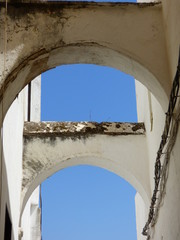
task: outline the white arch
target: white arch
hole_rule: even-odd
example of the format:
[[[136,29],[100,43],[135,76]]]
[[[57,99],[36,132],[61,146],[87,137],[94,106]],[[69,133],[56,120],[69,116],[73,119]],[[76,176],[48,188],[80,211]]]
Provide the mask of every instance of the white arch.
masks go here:
[[[73,3],[69,4],[58,2],[60,3],[39,3],[35,5],[31,4],[29,8],[25,7],[22,3],[21,8],[15,9],[11,3],[8,7],[8,27],[11,26],[8,30],[8,37],[12,39],[8,43],[6,57],[7,61],[5,74],[1,75],[1,83],[0,96],[4,99],[3,103],[4,115],[15,98],[22,88],[37,76],[47,70],[62,64],[87,63],[110,66],[130,74],[143,83],[154,95],[160,103],[165,112],[171,84],[164,31],[162,20],[161,4],[140,4],[108,3]],[[27,23],[29,27],[26,30],[23,25]],[[3,61],[0,66],[3,74]],[[4,8],[2,6],[2,18]],[[3,48],[1,52],[3,60]],[[14,14],[19,16],[18,20]]]
[[[162,88],[157,80],[151,72],[136,61],[118,52],[113,50],[106,47],[94,45],[95,46],[83,44],[79,46],[67,46],[55,49],[48,53],[39,56],[35,59],[29,61],[29,64],[26,64],[17,75],[16,79],[11,82],[4,93],[3,99],[4,109],[4,115],[14,99],[21,90],[25,86],[32,80],[39,75],[44,71],[48,70],[60,65],[78,63],[82,63],[95,64],[105,66],[109,66],[122,71],[129,74],[133,76],[144,84],[155,96],[160,103],[163,109],[165,110],[167,106],[168,99],[166,94]],[[47,63],[44,68],[44,61],[47,61]],[[35,65],[37,67],[34,69]],[[1,101],[0,107],[2,103]]]
[[[31,185],[26,194],[23,200],[21,212],[21,216],[28,200],[33,192],[38,186],[38,185],[57,172],[65,168],[74,166],[83,165],[87,165],[99,167],[107,170],[113,173],[114,173],[124,179],[134,187],[139,192],[147,208],[148,208],[150,201],[150,199],[142,185],[139,183],[137,179],[126,170],[121,168],[114,162],[108,159],[102,159],[95,157],[85,156],[83,157],[75,157],[67,160],[60,164],[55,166],[51,169],[43,172],[43,175],[39,175]],[[107,161],[106,162],[105,167],[102,163],[103,160]]]
[[[47,178],[56,172],[64,168],[71,166],[86,164],[101,167],[113,172],[122,177],[130,183],[140,194],[148,207],[150,199],[149,172],[148,153],[147,148],[146,137],[142,135],[110,136],[104,135],[89,136],[80,138],[73,138],[49,137],[45,138],[37,137],[25,141],[24,146],[24,164],[23,176],[24,174],[22,197],[22,212],[30,196],[37,186]]]

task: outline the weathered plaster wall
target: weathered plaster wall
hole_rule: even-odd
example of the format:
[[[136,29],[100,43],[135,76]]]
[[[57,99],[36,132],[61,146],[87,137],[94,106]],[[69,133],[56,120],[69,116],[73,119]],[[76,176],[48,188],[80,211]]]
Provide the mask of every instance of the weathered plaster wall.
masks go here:
[[[146,240],[146,236],[143,236],[142,234],[142,230],[144,226],[144,224],[147,218],[148,208],[145,204],[142,198],[138,192],[137,192],[135,196],[135,200],[136,216],[136,224],[137,236],[137,240]]]
[[[40,218],[41,214],[41,210],[39,208],[39,187],[37,187],[28,200],[28,201],[23,212],[23,215],[21,212],[22,216],[19,220],[19,225],[22,236],[21,240],[41,240],[41,228],[40,224],[41,224]],[[30,112],[30,120],[31,120],[39,122],[40,121],[41,101],[41,76],[39,76],[31,82],[31,91]],[[27,119],[27,110],[26,113],[26,118],[24,119]],[[27,97],[27,87],[26,90],[25,88]],[[27,109],[27,104],[26,106],[26,111]],[[22,202],[22,197],[21,200]]]
[[[180,153],[179,149],[180,139],[180,132],[178,132],[176,143],[172,152],[169,165],[168,177],[165,194],[159,213],[158,220],[155,226],[151,230],[151,239],[170,239],[174,240],[179,239],[180,235],[180,209],[179,205],[180,199],[180,188],[179,190],[180,180],[179,176],[180,170],[180,166],[179,159]],[[159,104],[152,95],[150,99],[148,96],[148,90],[144,88],[141,84],[137,82],[136,85],[137,100],[138,112],[138,116],[140,120],[145,122],[146,130],[146,135],[148,146],[149,166],[150,174],[151,192],[154,188],[154,167],[156,156],[157,151],[160,143],[162,132],[163,132],[165,115],[162,110]],[[141,214],[138,214],[137,218],[137,222],[141,222]],[[153,129],[151,126],[151,115],[152,113],[153,125]],[[136,200],[137,206],[139,206],[139,204]],[[147,216],[146,219],[147,222]]]
[[[0,47],[1,87],[0,96],[4,88],[4,111],[6,112],[12,102],[23,87],[31,80],[43,71],[61,64],[84,62],[111,66],[122,70],[135,76],[148,87],[157,98],[165,111],[167,107],[167,97],[170,91],[172,81],[177,63],[178,50],[180,41],[180,19],[179,15],[180,7],[179,0],[170,1],[163,0],[162,4],[114,4],[80,3],[74,9],[74,3],[39,4],[8,4],[7,22],[4,16],[5,9],[1,2],[0,27]],[[14,136],[18,137],[17,143],[19,142],[22,131],[22,107],[19,96],[14,106],[13,121],[15,127],[11,128],[12,118],[10,117],[4,130],[6,134],[4,151],[5,161],[3,175],[3,189],[2,208],[0,231],[0,239],[3,238],[5,203],[7,203],[13,223],[13,230],[16,240],[18,229],[19,193],[21,166],[21,161],[19,157],[22,150],[20,145],[16,148],[13,140]],[[179,145],[180,141],[178,132],[178,138],[171,157],[169,175],[164,203],[161,208],[157,224],[151,239],[169,239],[174,240],[179,239],[180,219],[179,200],[180,202],[179,181]],[[155,99],[147,90],[140,89],[140,96],[145,96],[139,101],[139,117],[144,119],[147,131],[146,141],[142,141],[141,147],[148,144],[144,157],[150,160],[148,164],[145,160],[141,169],[145,175],[148,192],[153,191],[153,178],[155,154],[159,145],[161,132],[164,122],[163,111]],[[123,172],[121,166],[113,165],[112,160],[104,167],[102,155],[107,152],[111,158],[109,146],[114,143],[113,139],[107,145],[101,148],[104,152],[97,156],[73,157],[57,166],[57,169],[67,166],[84,162],[98,165],[119,173],[127,178],[130,165]],[[30,192],[45,178],[53,173],[56,169],[50,167],[31,187]],[[4,26],[6,26],[7,36],[5,70],[4,65]],[[112,136],[101,136],[98,141],[104,142],[103,138],[115,138]],[[18,176],[14,176],[13,171],[17,167]],[[83,147],[85,142],[79,142],[79,148]],[[136,201],[138,207],[141,202],[138,197]],[[144,180],[144,176],[138,180],[141,184]],[[10,158],[9,147],[14,155]],[[15,194],[14,184],[18,186]],[[142,222],[139,214],[138,223]],[[2,84],[6,75],[5,85]],[[92,141],[87,142],[92,147]],[[58,158],[64,158],[57,153]],[[138,179],[133,179],[134,184]],[[94,144],[93,149],[97,150]],[[126,135],[121,139],[126,139]],[[117,151],[121,150],[117,146]],[[142,136],[135,136],[141,138]]]
[[[161,4],[147,3],[134,4],[126,3],[60,3],[17,4],[9,3],[8,7],[7,26],[7,33],[6,72],[3,68],[3,56],[2,54],[0,59],[2,68],[0,72],[4,72],[4,76],[1,76],[1,84],[5,76],[7,76],[4,88],[5,92],[4,97],[4,107],[6,111],[10,104],[18,92],[31,80],[42,72],[46,70],[61,64],[74,63],[88,63],[111,66],[126,72],[134,76],[145,84],[156,96],[163,106],[166,104],[170,86],[165,36],[163,31],[162,12]],[[5,29],[1,28],[1,39],[0,43],[1,53],[3,54],[4,42],[3,38]],[[5,9],[1,7],[0,23],[4,27],[4,15]]]
[[[175,240],[180,238],[180,211],[179,207],[180,195],[179,184],[180,186],[179,177],[179,170],[180,172],[179,163],[179,132],[177,141],[170,159],[169,172],[165,195],[162,206],[161,206],[157,224],[155,226],[151,234],[152,234],[151,239],[171,239]],[[163,0],[162,5],[163,14],[162,14],[164,29],[166,36],[166,47],[168,55],[170,74],[170,81],[172,82],[174,78],[176,70],[178,58],[180,41],[180,19],[179,15],[180,7],[180,3],[178,0],[173,1]],[[149,100],[147,96],[149,91],[140,89],[136,84],[137,89],[141,91],[140,95],[143,96],[144,101],[138,101],[139,108],[139,112],[140,120],[143,121],[144,120],[147,132],[147,137],[149,149],[150,169],[150,173],[151,189],[153,190],[154,185],[153,181],[155,157],[158,146],[158,140],[160,144],[160,137],[162,133],[162,129],[164,125],[164,116],[161,110],[159,111],[159,107],[155,100],[153,100],[151,107],[153,115],[153,126],[154,124],[154,118],[156,118],[155,128],[152,133],[147,130],[151,128],[150,127]],[[168,108],[168,104],[166,108]]]
[[[171,81],[173,81],[174,75],[176,71],[177,64],[179,52],[180,42],[180,27],[179,29],[180,23],[180,18],[179,14],[180,10],[180,4],[179,0],[167,1],[169,0],[162,0],[163,19],[164,25],[164,29],[166,36],[166,42],[168,55],[169,61],[169,67],[171,75]]]
[[[158,221],[153,230],[152,235],[152,239],[156,240],[157,239],[171,239],[176,240],[180,239],[180,188],[179,190],[180,182],[180,147],[179,149],[180,143],[180,132],[179,130],[176,143],[172,152],[170,161],[169,165],[168,178],[166,187],[166,191],[162,206],[159,213]]]
[[[150,173],[150,179],[149,179],[151,187],[151,195],[154,188],[154,166],[157,152],[161,140],[161,136],[163,132],[165,120],[165,115],[160,105],[151,93],[142,84],[137,81],[136,82],[136,95],[137,107],[138,121],[143,122],[144,122],[146,130],[146,136],[148,148],[149,165]]]
[[[160,105],[152,94],[142,84],[137,81],[136,82],[136,95],[137,107],[138,121],[142,121],[145,123],[146,131],[146,139],[148,148],[147,151],[148,158],[149,174],[149,180],[151,191],[151,196],[152,196],[154,188],[154,166],[156,158],[158,148],[161,140],[161,136],[164,128],[165,119],[165,115]],[[142,203],[141,199],[137,196],[135,203],[136,201],[136,218],[137,226],[138,230],[141,226],[141,233],[142,231],[148,218],[149,208],[150,204],[147,209],[146,207],[146,212],[144,212],[143,207],[142,205],[142,212],[140,207]],[[146,239],[146,237],[142,235],[141,235],[137,238],[139,239]],[[143,223],[143,219],[144,217],[144,221]],[[158,239],[160,238],[156,238],[154,239]]]
[[[37,187],[32,194],[29,199],[25,207],[21,220],[21,224],[22,240],[41,240],[41,210],[39,207],[39,187]]]
[[[21,191],[22,169],[22,159],[23,141],[22,137],[24,120],[23,117],[23,110],[24,106],[23,102],[24,98],[24,93],[21,93],[16,99],[13,103],[6,116],[4,121],[3,130],[3,165],[2,194],[0,228],[0,239],[4,239],[3,234],[4,236],[4,230],[5,212],[6,204],[7,204],[13,228],[12,230],[13,240],[18,240],[18,231],[19,221],[20,205]]]
[[[12,240],[18,240],[19,227],[21,202],[22,176],[22,171],[23,139],[23,130],[24,122],[27,118],[27,88],[25,88],[17,97],[11,106],[5,117],[3,127],[3,166],[2,170],[3,174],[2,185],[2,200],[1,204],[0,233],[0,239],[4,239],[5,210],[7,205],[10,216],[12,223],[12,236],[13,234]],[[31,102],[32,106],[31,110],[32,116],[35,120],[40,120],[40,113],[38,116],[39,109],[38,112],[36,106],[40,106],[40,88],[37,86],[40,86],[40,79],[38,76],[32,84],[32,101]],[[30,213],[24,220],[24,225],[27,225],[28,221],[31,220]],[[38,207],[39,196],[36,196],[36,203]],[[35,198],[32,194],[33,202],[35,204]],[[30,236],[30,226],[28,230],[26,226],[26,228]],[[33,92],[33,88],[37,89]],[[29,201],[31,204],[31,197]]]
[[[146,140],[142,126],[138,125],[134,127],[134,131],[129,131],[129,135],[126,126],[122,124],[109,124],[109,132],[106,123],[101,125],[104,133],[99,131],[100,127],[95,128],[92,123],[77,123],[73,129],[73,123],[66,123],[66,126],[70,125],[70,132],[68,132],[66,127],[64,126],[61,133],[59,126],[54,134],[50,125],[56,125],[56,123],[42,123],[42,125],[49,127],[39,128],[38,124],[34,124],[33,131],[28,135],[27,127],[24,136],[24,167],[23,174],[24,178],[23,183],[23,187],[24,201],[22,207],[22,209],[32,191],[43,181],[57,171],[65,167],[82,164],[88,164],[105,168],[117,174],[125,179],[137,189],[147,204],[149,204],[149,184],[148,167],[147,154],[147,149]],[[42,129],[49,130],[42,132]],[[124,131],[123,135],[119,132]],[[131,124],[125,124],[130,127]]]

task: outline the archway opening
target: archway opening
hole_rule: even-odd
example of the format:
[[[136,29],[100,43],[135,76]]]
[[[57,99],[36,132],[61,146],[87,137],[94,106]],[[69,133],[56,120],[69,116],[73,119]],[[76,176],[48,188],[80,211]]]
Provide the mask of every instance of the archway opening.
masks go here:
[[[42,184],[42,200],[43,204],[42,211],[42,228],[43,240],[54,239],[58,238],[69,239],[73,236],[77,239],[107,239],[111,238],[118,239],[119,237],[129,239],[136,239],[135,214],[135,190],[127,182],[116,175],[100,168],[87,166],[70,167],[58,172]],[[64,65],[48,71],[42,74],[42,105],[41,120],[46,121],[95,121],[100,122],[104,121],[111,122],[137,122],[135,83],[134,78],[113,68],[87,64],[75,64],[71,65]],[[60,186],[64,187],[60,191],[56,191]]]
[[[8,92],[7,90],[6,94],[7,95],[11,95],[11,91],[13,92],[12,97],[9,98],[12,100],[22,87],[23,84],[23,86],[26,85],[32,78],[32,76],[36,76],[39,70],[38,71],[36,67],[34,67],[36,65],[36,61],[31,59],[30,58],[31,65],[33,65],[34,68],[32,68],[34,70],[30,72],[34,72],[33,73],[30,77],[27,73],[28,76],[27,77],[25,73],[25,78],[23,74],[22,79],[23,79],[25,80],[20,82],[20,83],[15,90],[12,90],[13,86],[13,84],[10,85],[12,85],[8,90],[10,89],[10,91]],[[91,112],[91,108],[89,111],[89,120],[93,120],[94,116],[95,115]],[[55,62],[53,66],[53,62],[52,65],[48,66],[49,68],[52,67],[56,66],[56,64]],[[20,71],[20,73],[27,72],[24,70]],[[43,71],[46,70],[47,65],[44,69],[42,66]],[[6,105],[6,109],[9,107],[7,107],[9,103],[9,101]],[[90,61],[88,62],[93,62],[93,63],[97,61]],[[132,71],[134,70],[132,66]],[[36,60],[38,61],[38,57]],[[43,62],[42,60],[42,64],[43,66]],[[104,64],[101,62],[100,62],[100,63]],[[31,67],[29,68],[30,70],[31,68]],[[108,117],[107,120],[109,120]],[[17,76],[17,80],[18,79],[18,78]],[[16,79],[16,77],[14,78]],[[9,82],[11,82],[10,80]],[[15,81],[17,82],[19,81]],[[101,121],[100,119],[99,121]],[[41,70],[40,71],[41,73]],[[17,75],[18,76],[18,73]],[[10,94],[9,93],[10,92]]]
[[[55,106],[55,110],[59,112],[61,118],[61,109],[66,109],[66,112],[73,112],[65,105],[68,98],[71,100],[75,99],[75,97],[81,95],[81,92],[87,93],[86,90],[87,90],[86,86],[91,86],[91,83],[95,83],[92,87],[90,93],[90,99],[94,101],[94,104],[98,102],[92,94],[95,91],[97,91],[96,98],[103,95],[104,92],[104,99],[111,103],[109,109],[112,110],[116,109],[116,113],[123,113],[123,115],[118,116],[115,118],[110,118],[112,114],[111,112],[107,111],[105,118],[99,118],[94,117],[94,112],[95,112],[93,108],[89,108],[85,115],[80,119],[75,118],[73,119],[71,118],[67,119],[66,115],[64,119],[56,119],[58,118],[50,119],[41,119],[44,120],[58,120],[62,121],[69,120],[68,121],[72,120],[76,121],[80,120],[101,121],[127,121],[131,122],[137,120],[136,112],[136,108],[134,79],[131,77],[124,74],[117,70],[110,68],[100,66],[92,65],[83,65],[80,64],[76,65],[66,65],[56,68],[56,70],[65,70],[66,74],[72,71],[71,75],[73,78],[69,83],[67,79],[65,80],[67,84],[66,87],[62,87],[63,79],[61,72],[57,78],[59,85],[53,83],[56,77],[54,76],[49,76],[50,80],[50,85],[46,87],[49,89],[52,85],[56,89],[51,89],[51,98],[53,93],[54,96],[57,88],[59,96],[61,94],[61,90],[69,94],[68,90],[68,86],[71,87],[71,94],[64,97],[65,101],[61,106],[61,108],[56,109],[60,100],[56,100],[50,107]],[[99,68],[101,73],[100,75],[97,74],[98,78],[95,80],[93,76],[90,75],[90,78],[86,79],[83,77],[88,76],[88,66],[89,68],[89,73],[97,73]],[[75,69],[80,71],[80,76],[82,77],[82,81],[77,83],[76,81],[80,78],[74,78],[75,73]],[[115,99],[117,106],[111,102],[111,97],[115,96],[121,96],[127,97],[127,99],[119,98]],[[46,101],[44,101],[45,105],[45,109],[47,112],[47,90],[45,96]],[[75,108],[76,117],[78,116],[77,112],[81,112],[78,108],[77,102]],[[81,83],[86,91],[81,91],[79,87]],[[125,112],[123,109],[126,109],[127,114],[125,118],[122,118]],[[130,95],[133,99],[129,105]],[[133,113],[132,118],[129,117],[129,113]],[[127,85],[122,86],[121,83],[127,83]],[[72,94],[76,94],[74,98],[71,98]],[[54,71],[55,70],[50,70],[44,74]],[[42,83],[47,81],[42,78]],[[117,73],[117,77],[113,78],[113,74],[115,76]],[[99,109],[100,112],[102,110],[102,106]],[[73,86],[72,81],[76,82]],[[82,95],[80,99],[84,99]],[[84,82],[85,80],[86,84],[82,84]],[[128,88],[130,83],[132,85]],[[124,95],[125,91],[127,94]],[[87,94],[83,95],[86,97]],[[122,104],[120,107],[120,102]],[[107,105],[105,105],[106,110]],[[87,89],[90,90],[90,87]],[[74,88],[77,87],[77,89]]]
[[[68,240],[73,238],[81,240],[86,239],[102,239],[106,240],[111,239],[136,239],[135,206],[134,200],[136,192],[134,188],[124,180],[118,176],[104,169],[85,165],[87,166],[83,166],[69,167],[58,172],[48,179],[42,184],[43,212],[42,236],[43,240],[56,239],[61,239]]]
[[[113,68],[89,64],[74,64],[70,65],[63,65],[48,71],[42,74],[42,83],[41,118],[44,121],[85,121],[108,122],[137,122],[137,118],[135,85],[135,81],[133,77]]]

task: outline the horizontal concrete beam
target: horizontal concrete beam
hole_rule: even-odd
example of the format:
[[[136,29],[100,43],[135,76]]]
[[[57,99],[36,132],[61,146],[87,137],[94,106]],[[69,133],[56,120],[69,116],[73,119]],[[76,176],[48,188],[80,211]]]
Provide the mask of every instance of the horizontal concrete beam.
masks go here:
[[[113,135],[140,135],[145,133],[145,130],[144,123],[133,123],[111,122],[104,122],[100,123],[94,122],[37,122],[25,122],[24,125],[24,137],[31,136],[41,137],[50,136],[67,136],[88,135],[94,134]]]
[[[7,0],[7,3],[11,5],[15,5],[19,4],[23,5],[24,4],[31,4],[31,5],[35,4],[39,4],[44,5],[42,4],[54,5],[67,6],[67,4],[71,6],[79,7],[88,6],[88,5],[91,6],[114,6],[121,5],[119,6],[128,5],[135,5],[135,4],[142,7],[145,6],[153,6],[161,3],[160,1],[158,2],[144,2],[140,3],[124,2],[110,2],[112,1],[107,2],[103,2],[87,1],[88,0],[82,1],[83,0],[77,1],[72,1],[74,0],[68,1],[64,1],[58,0],[60,1],[36,0]],[[0,4],[1,3],[5,5],[5,1],[4,0],[0,0]]]

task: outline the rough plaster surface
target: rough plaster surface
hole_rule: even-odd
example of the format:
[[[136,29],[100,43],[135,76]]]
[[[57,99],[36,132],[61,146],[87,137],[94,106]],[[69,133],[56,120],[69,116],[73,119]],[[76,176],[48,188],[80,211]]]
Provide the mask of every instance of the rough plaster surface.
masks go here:
[[[123,3],[62,2],[31,3],[8,3],[8,13],[6,18],[4,4],[0,3],[1,7],[0,22],[2,28],[0,28],[0,60],[1,86],[0,91],[1,99],[4,90],[4,110],[6,112],[11,103],[21,89],[30,81],[44,71],[62,64],[87,63],[110,66],[121,70],[134,76],[151,90],[163,106],[165,106],[169,92],[171,80],[169,78],[168,58],[166,48],[166,41],[163,27],[162,16],[162,8],[161,3],[141,3],[137,4]],[[7,33],[6,53],[4,54],[4,26]],[[5,70],[4,67],[4,57],[5,55]]]
[[[22,175],[22,163],[23,141],[22,137],[23,131],[23,125],[24,121],[23,116],[23,108],[24,92],[22,92],[15,101],[14,101],[5,118],[3,126],[3,146],[1,142],[1,146],[3,147],[3,158],[2,175],[0,179],[1,184],[2,188],[2,195],[0,201],[0,208],[1,206],[0,215],[0,239],[4,239],[4,232],[5,216],[6,206],[7,206],[12,224],[12,240],[18,240],[18,233],[20,206],[21,193]]]
[[[24,132],[23,174],[22,205],[22,210],[32,191],[43,181],[54,173],[63,168],[76,165],[85,164],[93,165],[108,169],[124,178],[132,184],[139,192],[146,203],[149,203],[149,196],[150,190],[149,186],[148,169],[147,148],[144,125],[141,123],[98,123],[87,122],[73,123],[57,123],[44,122],[40,123],[25,123]]]
[[[100,123],[94,122],[38,122],[40,123],[32,122],[25,122],[24,126],[24,130],[23,132],[24,138],[32,136],[45,137],[44,135],[49,136],[57,136],[57,135],[61,136],[65,135],[66,136],[70,136],[99,134],[112,135],[129,135],[131,134],[136,135],[145,134],[145,128],[143,123],[132,123],[110,122],[104,122]]]
[[[164,0],[159,4],[137,4],[114,3],[110,4],[84,3],[79,3],[81,7],[73,7],[74,3],[44,3],[33,1],[29,4],[8,1],[8,16],[5,24],[5,7],[4,1],[0,0],[0,26],[0,66],[1,100],[3,97],[4,114],[21,89],[31,80],[42,72],[61,64],[78,63],[90,63],[111,66],[133,75],[150,89],[166,112],[167,108],[167,97],[169,93],[177,64],[180,34],[180,14],[180,4],[179,0],[170,1]],[[150,132],[148,103],[144,110],[145,114],[147,135],[127,135],[121,136],[101,135],[91,136],[87,138],[76,138],[76,142],[66,136],[63,143],[59,136],[54,137],[54,146],[51,137],[44,135],[44,140],[38,137],[28,143],[26,157],[36,164],[40,159],[44,159],[43,168],[31,169],[28,188],[23,193],[23,207],[37,185],[46,178],[62,168],[79,164],[94,164],[108,169],[120,175],[130,182],[140,193],[149,208],[148,202],[153,186],[154,157],[159,141],[161,129],[164,123],[162,114],[158,105],[152,100],[153,130]],[[169,175],[165,197],[153,235],[151,239],[165,239],[178,240],[180,235],[180,217],[179,203],[180,199],[179,188],[180,183],[179,176],[179,135],[171,157]],[[12,183],[16,182],[17,173],[21,168],[14,174],[14,168],[10,163],[15,156],[11,157],[12,151],[7,151],[11,159],[8,163],[13,170],[8,172]],[[15,196],[10,199],[13,204],[12,219],[18,218],[14,211],[18,211],[19,202]],[[4,54],[4,25],[7,29],[7,50]],[[8,183],[3,191],[3,202],[8,191],[12,194],[16,189],[11,192],[11,184],[8,190]],[[3,239],[3,220],[1,226],[0,235]],[[141,226],[141,210],[137,215]],[[15,139],[10,133],[10,140],[14,143]],[[17,232],[17,222],[13,220]],[[6,60],[4,70],[4,56]],[[14,162],[16,169],[18,163]],[[2,97],[2,89],[4,89],[4,93]],[[9,140],[6,147],[8,150]],[[56,156],[55,160],[51,156]],[[57,37],[52,39],[53,35]],[[67,154],[70,149],[71,153]]]
[[[136,218],[136,226],[137,236],[137,240],[146,240],[147,238],[147,237],[142,235],[142,230],[144,226],[144,224],[146,221],[148,214],[148,210],[144,203],[144,202],[142,198],[139,194],[138,191],[135,196],[135,202]]]

